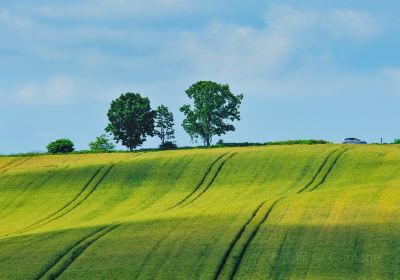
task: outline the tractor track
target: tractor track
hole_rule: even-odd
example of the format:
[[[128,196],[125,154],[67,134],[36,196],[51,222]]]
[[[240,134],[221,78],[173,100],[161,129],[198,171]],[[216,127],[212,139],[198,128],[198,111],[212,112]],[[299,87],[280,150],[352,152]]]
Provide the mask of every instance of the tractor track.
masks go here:
[[[230,245],[224,255],[218,267],[213,279],[218,279],[229,257],[235,246],[242,236],[248,226],[252,221],[258,213],[263,205],[264,205],[266,201],[263,201],[255,210],[250,217],[241,228],[234,238],[230,244]]]
[[[3,217],[7,216],[7,213],[4,214],[3,212],[8,210],[7,209],[12,205],[15,204],[17,200],[22,198],[21,197],[25,196],[27,192],[28,192],[30,187],[35,186],[36,181],[38,181],[39,180],[36,180],[32,181],[26,186],[24,188],[18,195],[18,198],[14,198],[7,202],[0,210],[0,219],[5,218]],[[54,171],[50,171],[50,174],[45,176],[48,176],[43,178],[45,179],[40,183],[43,184],[49,181],[56,175]],[[63,170],[69,168],[68,164],[67,166],[62,169]],[[0,236],[0,237],[4,237],[5,236]],[[7,236],[9,235],[4,235]]]
[[[5,168],[6,168],[14,163],[19,161],[23,159],[21,158],[18,158],[11,160],[5,164],[0,167],[0,170],[4,169]]]
[[[175,205],[172,207],[167,210],[169,210],[173,209],[179,206],[184,203],[199,190],[204,183],[206,179],[210,173],[212,169],[217,163],[219,161],[226,155],[229,153],[224,153],[218,157],[212,162],[208,168],[200,181],[192,191],[191,193],[190,193],[183,199]]]
[[[79,192],[79,193],[76,194],[74,198],[67,203],[62,207],[56,211],[44,218],[22,229],[20,233],[24,233],[30,230],[36,228],[34,227],[52,218],[61,212],[68,207],[77,200],[88,187],[93,181],[99,173],[104,167],[105,166],[100,166],[102,167],[98,168],[88,181]]]
[[[118,227],[121,224],[113,225],[102,227],[92,232],[79,240],[66,250],[66,251],[59,255],[41,272],[39,274],[35,279],[57,279],[72,263],[94,243],[98,240]]]
[[[326,156],[324,160],[320,166],[317,171],[312,178],[302,189],[297,192],[299,194],[301,193],[311,186],[320,174],[330,158],[332,156],[338,151],[340,150],[338,149],[335,150],[331,152]]]
[[[314,191],[316,189],[323,184],[324,184],[327,178],[330,174],[336,164],[340,158],[348,149],[342,149],[338,154],[332,163],[329,167],[327,171],[319,182],[312,188],[311,188],[310,192]]]
[[[232,153],[222,161],[217,170],[210,181],[204,189],[185,205],[186,206],[192,203],[202,196],[213,184],[215,180],[228,160],[232,158],[232,157],[236,155],[236,153]]]
[[[258,232],[262,224],[266,222],[276,204],[280,201],[286,197],[281,197],[273,202],[266,212],[261,220],[256,224],[254,229],[251,232],[249,237],[241,249],[239,254],[236,259],[232,270],[229,274],[228,278],[232,280],[235,276],[238,270],[242,260],[250,245],[253,240]],[[226,252],[214,276],[214,279],[219,279],[227,261],[236,244],[240,241],[240,238],[243,234],[247,226],[253,221],[260,209],[264,206],[265,202],[264,202],[259,206],[257,207],[248,221],[244,225],[240,230]]]
[[[261,226],[263,224],[267,221],[272,211],[277,204],[279,202],[287,196],[285,196],[274,201],[265,213],[262,219],[254,225],[252,230],[250,226],[260,212],[267,201],[264,201],[255,209],[250,217],[243,225],[237,233],[223,256],[220,263],[217,268],[213,279],[216,280],[220,278],[225,267],[230,257],[234,257],[234,263],[232,269],[227,276],[229,280],[234,278],[240,266],[242,260],[251,243],[255,237]],[[324,183],[339,159],[348,149],[336,149],[327,155],[310,181],[300,190],[295,194],[299,194],[314,186],[308,191],[310,192],[316,189]],[[251,231],[247,240],[246,240],[237,257],[232,256],[233,251],[243,236],[246,231]],[[330,164],[325,173],[315,186],[312,185],[317,181],[318,177],[327,166],[328,162],[336,153],[336,156],[331,164]]]
[[[112,164],[104,173],[100,178],[94,185],[93,187],[89,192],[89,193],[84,196],[83,199],[74,205],[69,209],[65,212],[60,215],[56,216],[37,227],[34,228],[36,228],[46,225],[50,223],[63,217],[78,207],[88,199],[103,181],[105,178],[114,167],[116,165]]]
[[[2,167],[4,169],[0,171],[0,175],[12,169],[20,166],[26,162],[32,159],[33,158],[29,157],[25,159],[16,160],[9,163]],[[15,165],[11,165],[14,163],[16,162],[16,164]]]

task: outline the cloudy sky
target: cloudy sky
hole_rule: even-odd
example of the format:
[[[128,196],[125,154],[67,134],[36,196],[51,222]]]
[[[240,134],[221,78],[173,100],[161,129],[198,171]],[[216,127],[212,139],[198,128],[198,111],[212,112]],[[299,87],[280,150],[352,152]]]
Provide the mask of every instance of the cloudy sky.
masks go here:
[[[237,131],[221,137],[226,141],[263,141],[308,138],[318,138],[336,141],[344,137],[358,137],[375,143],[382,137],[388,142],[400,136],[400,35],[399,0],[340,0],[336,1],[314,0],[301,1],[215,0],[82,0],[36,1],[20,0],[12,1],[0,0],[0,153],[24,152],[44,150],[49,141],[62,137],[72,138],[78,149],[86,149],[89,142],[102,133],[107,123],[106,115],[110,101],[125,92],[137,92],[149,97],[154,107],[160,104],[166,104],[175,113],[177,141],[179,145],[192,144],[180,125],[183,117],[179,110],[180,105],[188,102],[184,92],[191,84],[199,80],[210,80],[229,84],[234,93],[243,93],[242,120],[237,125]],[[158,144],[158,139],[150,139],[144,147],[152,147]]]

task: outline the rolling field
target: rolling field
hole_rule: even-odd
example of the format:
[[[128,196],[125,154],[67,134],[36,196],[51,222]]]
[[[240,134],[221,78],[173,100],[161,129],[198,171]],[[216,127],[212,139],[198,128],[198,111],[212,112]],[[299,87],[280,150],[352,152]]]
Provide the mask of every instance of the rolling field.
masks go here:
[[[350,146],[338,145],[296,145],[157,152],[17,157],[0,157],[0,279],[265,279],[400,279],[400,147],[371,145]]]

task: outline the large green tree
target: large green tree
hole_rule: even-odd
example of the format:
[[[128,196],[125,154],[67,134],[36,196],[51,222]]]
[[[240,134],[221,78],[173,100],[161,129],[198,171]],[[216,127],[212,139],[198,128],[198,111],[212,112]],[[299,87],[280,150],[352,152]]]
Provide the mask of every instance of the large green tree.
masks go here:
[[[174,118],[172,112],[169,111],[168,107],[164,106],[165,105],[161,105],[157,107],[157,113],[155,121],[155,134],[160,138],[162,147],[165,143],[165,141],[170,141],[174,139]]]
[[[144,143],[147,136],[154,136],[154,119],[157,111],[151,110],[150,102],[148,98],[144,97],[137,93],[125,93],[118,98],[112,101],[110,108],[107,115],[109,120],[109,123],[105,130],[113,134],[115,140],[122,143],[125,146],[131,151]]]
[[[235,128],[231,122],[236,120],[240,120],[240,114],[239,110],[243,96],[242,94],[236,95],[230,91],[229,85],[225,84],[220,84],[210,81],[199,81],[186,90],[186,93],[189,98],[193,100],[193,107],[190,105],[185,105],[180,108],[180,111],[184,113],[186,118],[183,120],[182,126],[192,139],[201,138],[205,146],[210,146],[213,136],[216,135],[220,136],[230,131],[235,131]]]

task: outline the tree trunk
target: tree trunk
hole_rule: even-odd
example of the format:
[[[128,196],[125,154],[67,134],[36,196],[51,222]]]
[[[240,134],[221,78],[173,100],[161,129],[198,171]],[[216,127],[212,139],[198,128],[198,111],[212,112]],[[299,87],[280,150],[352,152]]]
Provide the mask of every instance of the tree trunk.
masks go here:
[[[210,144],[210,139],[211,138],[207,137],[206,142],[207,147],[209,147],[211,143]]]

